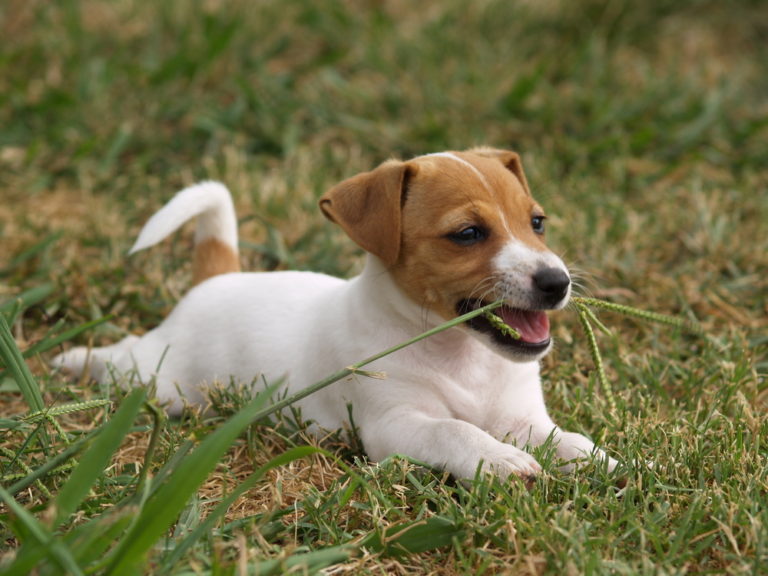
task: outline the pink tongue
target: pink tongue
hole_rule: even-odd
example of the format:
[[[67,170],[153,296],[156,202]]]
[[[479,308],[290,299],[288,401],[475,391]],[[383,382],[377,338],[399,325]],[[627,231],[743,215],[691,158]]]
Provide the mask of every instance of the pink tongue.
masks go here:
[[[542,311],[528,311],[510,308],[506,306],[502,306],[496,310],[496,314],[500,316],[505,323],[519,332],[521,336],[521,340],[528,343],[539,343],[545,341],[549,338],[549,320],[546,314]]]

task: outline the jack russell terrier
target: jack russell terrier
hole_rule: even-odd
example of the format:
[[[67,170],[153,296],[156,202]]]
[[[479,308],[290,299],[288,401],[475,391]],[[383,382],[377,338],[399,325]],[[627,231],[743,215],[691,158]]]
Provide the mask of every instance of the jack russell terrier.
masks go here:
[[[385,381],[355,374],[299,401],[298,406],[315,431],[340,429],[348,424],[348,404],[367,454],[376,461],[398,453],[446,470],[458,478],[472,478],[478,470],[530,480],[541,472],[540,464],[521,447],[539,445],[551,439],[564,470],[571,470],[593,456],[604,460],[610,471],[618,464],[580,434],[561,431],[548,416],[542,393],[538,361],[552,348],[547,310],[562,309],[569,300],[571,281],[566,265],[544,245],[544,211],[532,197],[517,153],[479,147],[468,151],[430,154],[407,161],[387,161],[375,169],[343,181],[320,198],[321,211],[369,254],[362,274],[348,281],[312,272],[238,273],[237,222],[229,191],[221,184],[206,181],[182,191],[147,222],[131,252],[155,245],[191,218],[197,217],[194,275],[198,284],[178,304],[165,321],[142,337],[129,336],[115,345],[95,349],[75,348],[56,357],[53,364],[77,375],[89,367],[93,377],[102,381],[117,377],[155,384],[158,399],[169,404],[169,413],[178,415],[185,402],[204,405],[204,386],[219,381],[253,382],[260,374],[267,382],[285,378],[288,393],[293,393],[346,366],[413,337],[449,319],[501,298],[506,303],[494,312],[519,333],[519,339],[501,331],[481,316],[376,361],[369,369],[386,374]]]

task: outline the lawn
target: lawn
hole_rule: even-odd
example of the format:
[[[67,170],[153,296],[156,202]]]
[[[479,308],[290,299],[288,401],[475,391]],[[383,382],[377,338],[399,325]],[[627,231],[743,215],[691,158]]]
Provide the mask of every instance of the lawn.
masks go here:
[[[423,574],[768,574],[768,5],[763,1],[651,0],[353,2],[349,1],[6,1],[0,7],[0,325],[0,572],[11,574],[280,574],[284,573]],[[519,151],[534,194],[548,211],[548,241],[577,275],[580,293],[701,323],[703,335],[599,312],[611,334],[596,332],[610,386],[600,383],[574,308],[551,315],[557,347],[544,361],[544,390],[553,417],[562,427],[591,436],[624,465],[628,482],[623,489],[597,464],[568,476],[553,469],[530,488],[484,476],[465,484],[400,457],[371,463],[356,442],[308,440],[294,415],[253,422],[267,400],[242,386],[231,386],[212,397],[218,417],[189,411],[181,420],[166,420],[144,394],[69,380],[47,367],[53,354],[75,344],[104,344],[157,325],[190,286],[191,230],[145,253],[126,256],[143,222],[181,187],[201,179],[222,180],[232,190],[240,219],[242,263],[247,270],[310,269],[349,277],[361,268],[361,251],[317,210],[316,198],[336,182],[388,159],[481,144]],[[552,464],[551,449],[536,449],[538,461]]]

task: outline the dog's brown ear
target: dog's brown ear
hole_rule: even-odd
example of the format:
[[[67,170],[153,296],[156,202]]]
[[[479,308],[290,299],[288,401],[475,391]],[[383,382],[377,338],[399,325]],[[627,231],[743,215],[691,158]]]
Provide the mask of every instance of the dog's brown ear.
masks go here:
[[[390,161],[369,172],[359,174],[340,183],[324,194],[319,201],[320,208],[326,217],[340,226],[352,240],[367,251],[379,257],[389,266],[396,263],[400,249],[401,221],[401,209],[408,168],[406,162]]]
[[[515,175],[528,195],[530,196],[531,194],[519,155],[516,152],[491,148],[476,148],[469,151],[475,154],[488,158],[498,159],[507,169]]]

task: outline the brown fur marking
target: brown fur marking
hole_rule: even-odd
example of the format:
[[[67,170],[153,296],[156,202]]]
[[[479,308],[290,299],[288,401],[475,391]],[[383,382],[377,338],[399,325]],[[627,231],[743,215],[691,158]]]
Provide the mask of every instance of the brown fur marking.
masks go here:
[[[434,310],[447,319],[455,317],[455,304],[463,298],[480,297],[495,299],[493,278],[495,273],[492,262],[505,243],[512,239],[525,244],[535,250],[546,250],[543,239],[531,230],[531,215],[542,210],[524,187],[522,179],[496,158],[457,152],[457,156],[478,169],[482,175],[482,180],[473,171],[453,160],[441,157],[426,157],[418,159],[419,169],[410,181],[408,197],[402,215],[402,242],[398,263],[390,269],[401,287],[416,301]],[[460,246],[447,239],[448,234],[477,224],[489,232],[488,240],[471,246]]]
[[[342,182],[324,194],[320,200],[320,207],[326,217],[340,226],[359,246],[381,258],[386,264],[391,266],[397,261],[400,244],[400,225],[401,199],[406,172],[406,164],[396,161],[388,161],[372,171],[360,174]]]
[[[240,271],[239,255],[229,245],[215,238],[208,238],[196,244],[194,253],[193,272],[193,283],[196,285],[207,279],[216,275]]]
[[[545,214],[531,195],[519,156],[509,151],[482,148],[463,152],[451,152],[458,158],[471,165],[475,170],[453,159],[438,155],[422,156],[406,162],[389,161],[373,171],[356,176],[339,184],[321,198],[320,205],[326,216],[341,226],[350,237],[365,249],[382,258],[397,282],[412,299],[449,319],[456,316],[455,306],[460,299],[484,297],[495,299],[501,296],[494,293],[494,259],[505,243],[515,240],[537,251],[546,250],[544,238],[531,229],[531,216]],[[449,235],[470,226],[479,226],[488,232],[488,239],[471,246],[460,246],[450,240]],[[403,204],[402,191],[406,177],[408,192]]]

